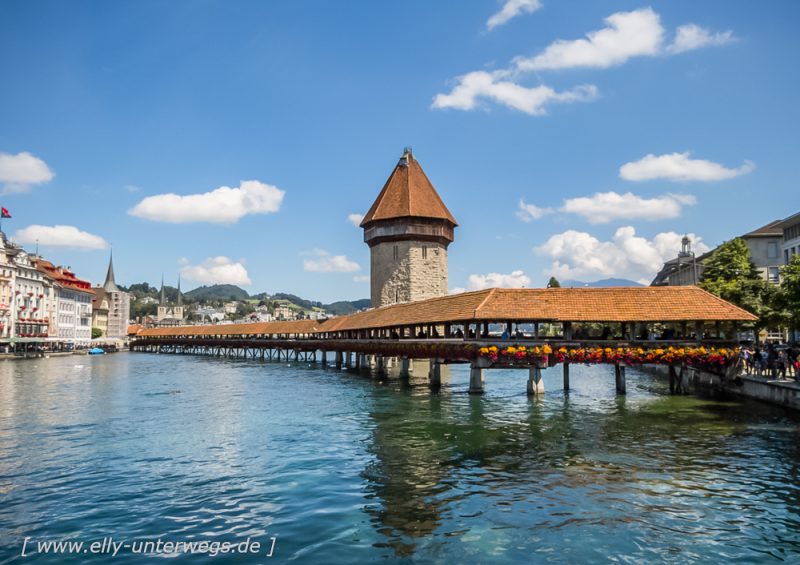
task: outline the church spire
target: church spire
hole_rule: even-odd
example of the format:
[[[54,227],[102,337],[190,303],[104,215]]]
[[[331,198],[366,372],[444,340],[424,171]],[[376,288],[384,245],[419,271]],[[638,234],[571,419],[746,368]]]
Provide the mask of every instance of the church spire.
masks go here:
[[[182,306],[181,282],[180,275],[180,273],[178,277],[177,294],[177,306]]]
[[[122,292],[115,283],[113,267],[113,250],[110,255],[108,268],[106,278],[103,287],[106,292]]]
[[[162,306],[166,306],[166,296],[163,273],[162,277],[160,293],[160,301],[159,305]]]

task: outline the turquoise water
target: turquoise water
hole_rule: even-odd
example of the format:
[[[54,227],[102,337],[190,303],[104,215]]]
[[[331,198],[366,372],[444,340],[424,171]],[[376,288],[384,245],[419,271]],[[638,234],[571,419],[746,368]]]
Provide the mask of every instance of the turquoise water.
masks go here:
[[[562,393],[560,369],[545,370],[546,396],[537,402],[525,396],[526,371],[487,371],[485,396],[467,395],[468,369],[459,365],[444,373],[442,393],[430,394],[423,371],[407,386],[394,379],[382,384],[367,377],[307,366],[162,355],[121,353],[94,358],[77,356],[0,363],[0,563],[139,562],[144,556],[122,548],[117,555],[40,555],[33,543],[50,540],[178,541],[239,542],[248,538],[263,544],[258,555],[180,555],[178,562],[415,563],[800,562],[800,420],[788,412],[754,403],[668,396],[664,380],[629,369],[627,397],[616,397],[610,367],[572,367],[570,393]],[[29,555],[21,558],[25,537]]]

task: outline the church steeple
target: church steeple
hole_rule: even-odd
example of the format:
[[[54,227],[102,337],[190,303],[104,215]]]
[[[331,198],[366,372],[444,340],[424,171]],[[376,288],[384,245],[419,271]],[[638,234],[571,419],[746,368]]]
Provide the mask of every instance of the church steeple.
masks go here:
[[[109,263],[106,278],[103,287],[106,292],[122,292],[115,283],[113,267],[113,250],[110,255]]]
[[[180,274],[178,278],[177,293],[177,306],[182,306],[182,302],[181,285]]]
[[[160,293],[160,300],[159,305],[161,306],[165,306],[167,305],[166,300],[166,296],[163,273],[162,277]]]

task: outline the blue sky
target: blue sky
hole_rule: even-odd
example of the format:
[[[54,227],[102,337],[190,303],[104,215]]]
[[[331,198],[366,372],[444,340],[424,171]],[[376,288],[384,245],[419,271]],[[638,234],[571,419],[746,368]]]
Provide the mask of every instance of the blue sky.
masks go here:
[[[0,178],[1,202],[14,215],[1,226],[8,235],[32,249],[38,239],[43,254],[96,283],[103,278],[111,244],[119,283],[174,281],[182,271],[184,289],[215,282],[235,282],[252,292],[289,292],[324,301],[368,297],[369,251],[347,216],[366,212],[403,151],[409,145],[460,225],[450,249],[450,285],[452,289],[500,285],[544,286],[550,275],[593,281],[610,275],[648,281],[663,259],[674,256],[683,233],[695,234],[700,250],[798,211],[798,168],[800,5],[793,2],[706,1],[702,2],[563,1],[377,2],[47,2],[6,0],[0,4]]]

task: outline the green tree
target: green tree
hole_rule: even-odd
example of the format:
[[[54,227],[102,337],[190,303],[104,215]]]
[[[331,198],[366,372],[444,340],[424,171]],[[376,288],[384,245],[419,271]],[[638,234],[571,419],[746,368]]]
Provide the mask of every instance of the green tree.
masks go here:
[[[96,339],[102,336],[103,334],[102,330],[101,329],[96,327],[92,327],[91,330],[91,337],[92,339]]]
[[[786,315],[787,321],[794,329],[800,328],[800,254],[794,254],[789,263],[782,268],[782,281],[780,286],[782,293],[783,304]]]
[[[551,276],[547,285],[547,288],[560,288],[561,286],[559,281],[553,276]]]
[[[779,304],[778,288],[764,280],[752,261],[749,249],[743,238],[736,238],[720,245],[704,263],[704,270],[699,286],[707,291],[756,315],[760,319],[753,325],[757,332],[760,328],[780,326],[784,320]]]

